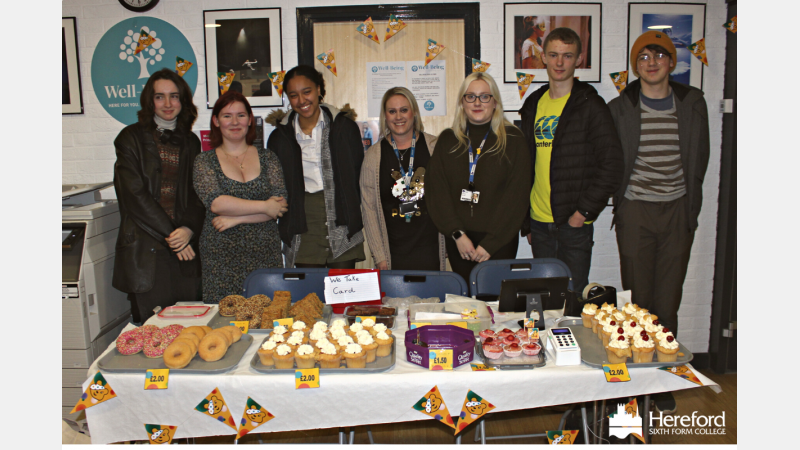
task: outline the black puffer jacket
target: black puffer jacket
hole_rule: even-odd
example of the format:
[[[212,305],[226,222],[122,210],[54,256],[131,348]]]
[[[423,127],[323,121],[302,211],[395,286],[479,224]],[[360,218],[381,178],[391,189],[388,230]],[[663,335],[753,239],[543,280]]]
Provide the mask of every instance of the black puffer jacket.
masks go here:
[[[364,155],[364,149],[359,128],[355,122],[356,114],[347,103],[341,111],[327,104],[321,104],[320,109],[331,124],[329,139],[335,189],[336,226],[348,226],[347,236],[350,238],[363,228],[361,209],[359,178]],[[302,234],[308,231],[305,214],[304,199],[305,186],[302,163],[302,151],[296,139],[294,124],[296,112],[292,111],[288,114],[282,110],[275,110],[265,120],[276,128],[269,136],[267,147],[277,155],[282,165],[290,204],[289,211],[278,222],[280,235],[283,242],[290,246],[294,235]]]
[[[141,293],[150,291],[154,284],[156,260],[155,248],[170,248],[165,240],[177,227],[186,226],[194,232],[190,242],[197,256],[192,261],[180,261],[181,273],[188,277],[199,277],[201,267],[198,242],[205,216],[205,208],[195,192],[192,181],[194,161],[201,147],[198,137],[189,130],[176,129],[173,139],[180,144],[178,178],[176,182],[175,219],[171,219],[159,204],[162,177],[161,158],[152,133],[138,122],[123,129],[114,141],[117,159],[114,168],[114,185],[118,201],[121,221],[117,240],[112,285],[118,290],[128,293]]]
[[[551,205],[555,224],[564,224],[575,211],[579,211],[588,220],[595,220],[607,205],[610,198],[618,189],[624,166],[620,141],[608,107],[592,86],[579,80],[575,80],[568,100],[560,117],[553,143],[550,169]],[[549,90],[549,84],[545,84],[527,99],[520,111],[522,118],[522,129],[526,137],[531,156],[531,188],[535,178],[536,145],[534,131],[538,101]],[[528,233],[529,222],[525,221],[523,235]]]

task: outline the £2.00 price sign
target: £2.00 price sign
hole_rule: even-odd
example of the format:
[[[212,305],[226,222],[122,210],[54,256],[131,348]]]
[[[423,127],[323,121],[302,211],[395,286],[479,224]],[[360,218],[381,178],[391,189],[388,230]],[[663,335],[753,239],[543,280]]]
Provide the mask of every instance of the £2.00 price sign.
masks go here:
[[[433,349],[429,351],[429,370],[453,370],[453,353],[452,349]]]
[[[153,389],[168,389],[169,369],[148,369],[146,373],[144,389],[146,390]]]
[[[319,388],[319,368],[314,368],[312,369],[297,369],[295,372],[296,389],[315,388]]]
[[[630,376],[627,367],[625,363],[618,364],[603,364],[603,371],[606,378],[607,382],[625,382],[630,381]]]

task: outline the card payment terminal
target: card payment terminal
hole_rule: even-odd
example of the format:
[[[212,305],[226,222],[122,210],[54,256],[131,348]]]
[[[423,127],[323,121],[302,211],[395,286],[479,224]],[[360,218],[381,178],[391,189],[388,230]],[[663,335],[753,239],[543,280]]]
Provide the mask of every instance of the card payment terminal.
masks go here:
[[[572,365],[577,365],[581,363],[581,351],[577,341],[569,328],[548,328],[547,334],[546,350],[550,353],[549,357],[551,357],[555,360],[555,364],[559,366]]]

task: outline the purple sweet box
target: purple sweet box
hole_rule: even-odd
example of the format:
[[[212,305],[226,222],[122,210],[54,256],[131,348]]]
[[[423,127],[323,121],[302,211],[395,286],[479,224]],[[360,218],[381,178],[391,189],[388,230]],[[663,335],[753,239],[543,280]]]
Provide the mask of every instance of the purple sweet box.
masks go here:
[[[453,349],[453,368],[471,362],[474,356],[475,336],[471,330],[451,325],[428,325],[405,332],[405,344],[408,361],[428,369],[429,363],[428,349]],[[417,345],[413,342],[418,338],[428,346]]]

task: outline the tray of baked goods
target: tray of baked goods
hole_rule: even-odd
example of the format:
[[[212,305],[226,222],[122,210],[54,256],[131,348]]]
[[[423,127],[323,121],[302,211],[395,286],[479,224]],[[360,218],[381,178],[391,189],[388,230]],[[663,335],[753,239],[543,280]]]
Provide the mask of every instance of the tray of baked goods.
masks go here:
[[[377,373],[389,370],[396,364],[396,341],[390,330],[383,324],[368,326],[357,323],[350,327],[345,319],[340,318],[335,320],[329,325],[325,322],[319,321],[306,330],[291,330],[281,326],[275,327],[261,343],[250,364],[253,370],[263,373],[294,373],[295,369],[319,368],[321,373]]]
[[[348,323],[348,325],[352,325],[357,322],[359,317],[369,317],[376,323],[385,325],[390,329],[394,329],[396,324],[397,312],[397,308],[380,305],[351,305],[346,307],[344,312],[344,316]]]
[[[486,366],[498,368],[502,370],[512,370],[531,369],[544,366],[546,362],[546,356],[537,337],[531,338],[525,329],[512,330],[505,328],[499,331],[488,329],[483,330],[479,333],[480,341],[475,342],[476,353],[484,362]]]
[[[580,348],[582,361],[591,367],[600,368],[605,364],[626,363],[628,368],[678,366],[691,362],[694,354],[675,339],[673,333],[659,324],[656,316],[640,313],[639,317],[614,310],[611,315],[593,321],[589,318],[565,318],[557,322],[557,327],[568,327],[577,341]]]
[[[207,326],[196,326],[186,327],[174,324],[162,328],[152,325],[145,325],[120,334],[116,341],[116,347],[98,361],[98,369],[109,372],[144,372],[148,370],[169,368],[171,373],[213,374],[226,372],[237,365],[252,342],[253,337],[242,333],[237,327],[229,326],[214,328]]]
[[[231,321],[249,321],[249,334],[269,333],[273,327],[273,321],[278,319],[291,318],[296,322],[303,322],[306,326],[318,321],[330,322],[332,314],[332,307],[323,303],[316,294],[312,293],[292,304],[290,291],[275,291],[272,299],[265,295],[259,294],[248,298],[238,295],[231,295],[220,300],[218,312],[209,322],[209,326],[218,327],[229,325]]]

